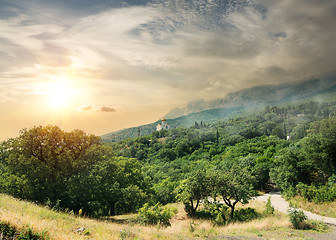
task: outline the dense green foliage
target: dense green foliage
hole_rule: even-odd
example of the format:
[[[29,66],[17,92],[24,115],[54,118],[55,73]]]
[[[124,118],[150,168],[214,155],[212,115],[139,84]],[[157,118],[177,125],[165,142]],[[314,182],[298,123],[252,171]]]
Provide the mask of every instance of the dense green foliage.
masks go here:
[[[62,208],[67,208],[78,212],[81,208],[83,213],[93,215],[105,215],[133,211],[147,200],[146,189],[147,185],[141,173],[141,166],[138,160],[115,156],[110,147],[101,144],[98,137],[86,134],[78,130],[68,133],[64,132],[55,126],[43,127],[39,126],[28,130],[23,130],[18,138],[8,140],[1,145],[0,186],[1,192],[7,193],[17,197],[48,204],[55,209]]]
[[[190,128],[175,128],[168,130],[155,131],[148,135],[118,142],[102,143],[98,137],[77,130],[67,133],[55,126],[37,127],[22,131],[19,137],[5,141],[0,146],[0,191],[21,198],[48,204],[55,209],[68,209],[92,216],[109,215],[135,211],[148,202],[147,208],[158,203],[165,204],[179,200],[185,204],[186,211],[192,216],[196,215],[199,205],[210,197],[215,201],[210,214],[221,223],[226,222],[223,204],[229,209],[229,218],[239,220],[235,208],[236,202],[247,203],[258,190],[270,191],[275,185],[288,196],[300,194],[310,201],[331,201],[335,199],[336,150],[336,117],[336,102],[323,103],[307,102],[294,106],[268,106],[262,112],[233,118],[225,121],[211,124],[196,123]]]
[[[157,225],[166,227],[171,225],[170,221],[173,216],[177,213],[177,209],[175,207],[174,209],[166,207],[162,207],[161,204],[158,203],[153,206],[149,206],[149,204],[145,203],[143,207],[139,209],[138,215],[137,219],[139,223],[147,225]]]
[[[320,203],[324,202],[333,201],[336,199],[336,183],[323,185],[322,186],[308,185],[301,183],[299,183],[296,187],[298,194],[301,195],[305,199],[309,201],[312,201],[316,203]]]

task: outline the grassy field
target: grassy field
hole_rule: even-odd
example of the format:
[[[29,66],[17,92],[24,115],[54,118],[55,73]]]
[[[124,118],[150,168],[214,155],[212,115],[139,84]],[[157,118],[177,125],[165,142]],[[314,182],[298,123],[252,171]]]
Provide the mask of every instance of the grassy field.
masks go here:
[[[336,201],[317,204],[313,202],[309,202],[303,199],[302,197],[296,196],[290,200],[290,203],[295,206],[314,213],[323,216],[336,218]]]
[[[18,200],[7,195],[0,194],[0,222],[8,223],[12,226],[18,229],[25,229],[28,227],[36,233],[44,233],[51,239],[155,239],[225,239],[225,236],[241,236],[244,238],[256,238],[261,237],[269,239],[299,239],[305,237],[311,233],[316,234],[316,231],[308,230],[310,231],[296,230],[292,229],[291,225],[287,216],[276,212],[274,216],[258,219],[245,223],[234,223],[222,227],[214,226],[209,220],[192,220],[187,217],[183,209],[183,205],[179,203],[170,205],[178,208],[178,214],[171,220],[172,226],[165,228],[160,228],[156,226],[143,226],[139,225],[134,222],[135,214],[117,216],[111,219],[99,220],[78,217],[75,214],[52,211],[48,208],[27,202]],[[259,213],[264,211],[265,203],[253,201],[247,206],[255,208]],[[76,231],[80,228],[86,228],[82,231]]]

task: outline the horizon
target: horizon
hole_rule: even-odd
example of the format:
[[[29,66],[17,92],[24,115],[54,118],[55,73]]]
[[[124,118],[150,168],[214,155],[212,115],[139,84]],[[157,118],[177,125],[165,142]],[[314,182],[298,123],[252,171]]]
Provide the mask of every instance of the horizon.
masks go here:
[[[332,46],[336,40],[336,2],[331,0],[316,1],[312,0],[287,1],[245,0],[232,1],[210,0],[168,0],[117,0],[110,2],[102,0],[67,1],[35,0],[29,1],[19,0],[14,3],[9,0],[0,0],[0,103],[1,117],[0,141],[18,136],[21,129],[39,125],[54,124],[67,131],[78,129],[100,136],[114,131],[155,122],[174,108],[186,106],[189,102],[201,99],[208,101],[224,97],[228,93],[257,86],[290,83],[335,71],[336,49]]]

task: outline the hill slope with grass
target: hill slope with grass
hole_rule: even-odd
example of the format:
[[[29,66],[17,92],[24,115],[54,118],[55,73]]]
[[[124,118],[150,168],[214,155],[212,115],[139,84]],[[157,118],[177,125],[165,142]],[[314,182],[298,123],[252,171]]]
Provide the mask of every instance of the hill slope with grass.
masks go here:
[[[333,239],[329,237],[335,236],[335,230],[329,231],[321,229],[306,231],[292,229],[288,217],[277,212],[274,215],[255,219],[245,223],[238,222],[224,226],[214,226],[210,221],[202,219],[189,219],[185,213],[182,204],[178,203],[172,205],[178,209],[178,213],[171,221],[171,227],[164,228],[160,228],[156,226],[146,226],[140,225],[135,222],[135,214],[122,215],[99,220],[80,217],[72,212],[66,213],[58,211],[54,211],[46,207],[19,200],[4,194],[0,194],[0,223],[10,226],[20,232],[28,229],[36,236],[43,237],[46,239],[150,239],[202,239],[206,238],[217,239],[226,239],[233,236],[238,239],[283,239],[284,235],[288,239],[308,238],[312,236],[322,239]],[[252,201],[248,206],[239,206],[239,208],[251,207],[261,214],[265,209],[265,205],[258,201]],[[42,238],[24,238],[27,239],[44,239]]]

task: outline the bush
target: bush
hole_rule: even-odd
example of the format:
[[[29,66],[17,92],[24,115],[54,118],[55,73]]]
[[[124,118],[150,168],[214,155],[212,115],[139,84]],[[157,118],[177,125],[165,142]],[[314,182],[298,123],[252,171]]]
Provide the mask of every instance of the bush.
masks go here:
[[[288,200],[289,199],[297,195],[297,192],[295,188],[291,186],[289,187],[288,188],[284,190],[284,198]]]
[[[214,224],[215,225],[225,225],[226,223],[226,216],[229,214],[227,210],[228,210],[228,207],[222,204],[218,203],[213,203],[206,201],[205,201],[203,209],[196,213],[196,217],[206,219],[211,219],[211,220]]]
[[[290,221],[295,229],[303,229],[303,223],[307,218],[302,210],[300,210],[296,208],[290,207],[288,210],[289,215],[290,219]]]
[[[170,226],[170,219],[177,213],[177,209],[176,208],[172,209],[165,207],[164,208],[158,203],[155,205],[150,207],[148,203],[145,203],[143,207],[139,209],[138,215],[137,219],[139,223],[147,225],[151,225]]]
[[[263,211],[264,216],[270,216],[274,214],[274,208],[271,204],[271,200],[270,196],[267,200],[267,204],[266,202],[264,213]]]
[[[238,210],[234,212],[234,219],[237,221],[244,222],[252,220],[260,217],[260,214],[253,208],[247,207],[249,208],[243,208]]]
[[[27,240],[41,240],[48,239],[44,231],[42,234],[34,233],[31,228],[27,227],[28,228],[21,232],[20,232],[9,224],[0,222],[0,233],[1,239],[8,239]]]
[[[320,221],[313,220],[309,220],[308,223],[309,229],[314,229],[315,231],[324,232],[328,230],[329,228],[327,224]]]
[[[301,196],[306,200],[310,202],[312,201],[316,203],[328,202],[333,201],[336,199],[336,184],[333,184],[331,180],[328,185],[323,185],[318,187],[311,185],[309,186],[302,183],[299,183],[296,187],[299,194]]]
[[[34,232],[30,229],[32,228],[27,228],[25,231],[21,232],[17,239],[18,240],[38,240],[45,239],[45,237],[44,237],[42,233],[42,235],[33,233]]]

